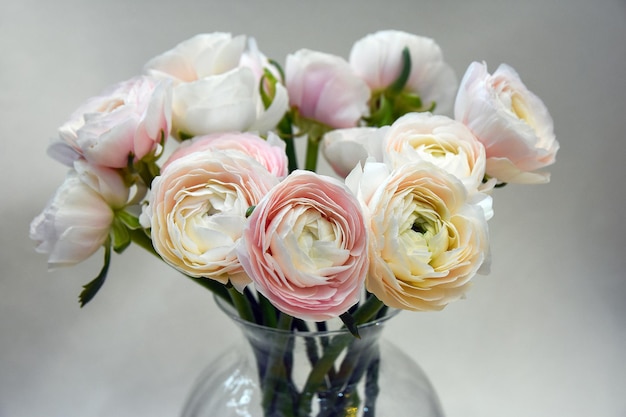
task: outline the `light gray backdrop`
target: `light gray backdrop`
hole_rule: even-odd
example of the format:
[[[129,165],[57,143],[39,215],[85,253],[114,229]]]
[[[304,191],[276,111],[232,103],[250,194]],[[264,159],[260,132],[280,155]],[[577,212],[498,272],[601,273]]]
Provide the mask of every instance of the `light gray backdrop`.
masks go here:
[[[29,222],[43,207],[65,175],[65,169],[44,154],[49,139],[77,106],[109,85],[136,75],[148,59],[199,32],[226,31],[254,36],[264,52],[282,63],[286,54],[305,47],[347,56],[353,41],[378,29],[396,28],[435,38],[460,78],[471,60],[485,60],[492,70],[503,61],[516,68],[528,86],[542,97],[552,113],[561,147],[549,186],[510,186],[495,194],[496,217],[491,221],[493,262],[492,275],[477,278],[467,298],[438,313],[404,313],[390,325],[389,338],[419,361],[434,383],[449,417],[626,417],[626,282],[626,236],[624,198],[626,142],[626,4],[623,0],[427,1],[162,1],[21,0],[3,2],[0,14],[0,224],[0,416],[107,416],[176,416],[195,375],[212,355],[236,337],[208,294],[137,249],[115,259],[108,282],[95,300],[81,311],[76,300],[81,287],[98,272],[100,256],[72,269],[47,273],[45,257],[36,254],[27,236]]]

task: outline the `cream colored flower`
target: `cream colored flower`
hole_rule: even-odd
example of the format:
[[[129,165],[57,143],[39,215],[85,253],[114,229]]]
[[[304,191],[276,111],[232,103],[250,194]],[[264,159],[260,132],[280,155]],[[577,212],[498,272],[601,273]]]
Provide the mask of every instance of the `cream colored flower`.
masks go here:
[[[405,164],[392,171],[384,163],[368,162],[362,169],[358,167],[347,177],[346,183],[358,196],[366,211],[366,221],[370,234],[369,254],[370,266],[366,285],[367,289],[389,306],[409,310],[438,310],[462,296],[467,289],[471,279],[481,267],[486,268],[489,250],[487,224],[483,207],[468,200],[466,189],[458,179],[429,163],[423,162]],[[482,202],[484,206],[490,205],[490,197],[484,195]]]
[[[445,170],[461,180],[470,192],[478,189],[481,185],[484,177],[486,162],[485,151],[482,145],[465,125],[448,117],[426,113],[410,113],[400,118],[393,123],[387,132],[384,141],[385,156],[393,168],[409,162],[422,161],[429,162]]]
[[[249,207],[255,205],[279,180],[252,157],[238,151],[216,150],[196,152],[181,157],[171,162],[153,182],[148,204],[141,218],[142,224],[151,227],[151,235],[154,248],[166,262],[189,276],[210,278],[223,283],[230,282],[240,290],[249,283],[249,279],[242,269],[235,252],[235,246],[241,237],[246,220],[246,213]]]

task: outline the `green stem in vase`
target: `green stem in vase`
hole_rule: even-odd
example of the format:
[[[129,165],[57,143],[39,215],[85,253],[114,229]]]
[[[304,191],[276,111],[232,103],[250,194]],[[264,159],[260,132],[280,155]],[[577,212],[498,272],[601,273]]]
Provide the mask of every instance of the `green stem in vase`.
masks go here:
[[[298,407],[298,416],[308,416],[311,411],[311,403],[317,390],[324,385],[325,379],[343,350],[356,338],[351,334],[341,334],[333,337],[329,344],[324,350],[324,354],[312,369],[303,388]],[[357,324],[362,324],[366,323],[373,318],[384,305],[377,297],[371,296],[354,312],[353,317]],[[349,373],[349,370],[344,371]]]
[[[288,352],[290,348],[288,341],[289,337],[282,333],[278,333],[273,336],[278,338],[281,343],[276,343],[269,353],[267,360],[267,364],[265,374],[262,378],[261,384],[263,395],[262,404],[265,416],[270,417],[274,416],[295,417],[294,410],[294,387],[291,381],[289,357]],[[291,329],[293,317],[287,314],[281,313],[278,322],[277,329],[288,333]]]
[[[236,309],[242,319],[250,322],[255,323],[255,317],[251,306],[248,299],[245,295],[241,293],[231,285],[227,286],[227,290],[233,305]]]

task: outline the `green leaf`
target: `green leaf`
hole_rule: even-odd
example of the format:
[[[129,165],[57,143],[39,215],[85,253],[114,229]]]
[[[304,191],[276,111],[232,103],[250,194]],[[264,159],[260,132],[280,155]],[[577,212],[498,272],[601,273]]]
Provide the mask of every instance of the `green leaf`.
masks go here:
[[[342,321],[353,336],[359,339],[360,339],[360,334],[359,336],[358,328],[356,322],[354,318],[349,312],[346,312],[339,316]]]
[[[110,264],[111,256],[111,245],[107,242],[104,246],[105,250],[103,267],[97,277],[95,278],[87,284],[83,286],[83,291],[80,293],[79,298],[80,308],[84,307],[88,302],[92,300],[105,282]]]

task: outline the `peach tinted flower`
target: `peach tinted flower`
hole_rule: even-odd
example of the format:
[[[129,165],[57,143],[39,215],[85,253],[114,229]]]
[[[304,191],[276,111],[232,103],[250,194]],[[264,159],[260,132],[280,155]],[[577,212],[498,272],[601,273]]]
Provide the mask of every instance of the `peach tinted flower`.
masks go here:
[[[235,247],[241,236],[246,221],[246,210],[254,206],[279,180],[253,158],[238,151],[228,150],[214,150],[189,153],[171,162],[152,183],[152,189],[140,220],[143,225],[151,228],[152,243],[155,249],[167,263],[189,276],[210,278],[225,284],[230,281],[236,288],[241,289],[250,282],[243,271],[235,253]]]
[[[298,109],[299,114],[306,119],[311,119],[334,128],[344,128],[356,126],[361,117],[368,111],[367,104],[370,92],[365,83],[357,77],[349,65],[343,58],[329,54],[303,49],[287,56],[285,71],[286,83],[290,105]]]
[[[478,189],[481,185],[485,172],[486,159],[484,147],[464,124],[442,115],[436,115],[426,112],[424,113],[410,113],[400,118],[393,123],[385,135],[384,146],[385,154],[392,167],[396,167],[405,163],[417,161],[427,161],[445,170],[461,180],[470,192]]]
[[[455,118],[468,126],[486,148],[486,173],[502,182],[521,183],[549,183],[549,173],[540,170],[554,163],[559,146],[553,132],[553,121],[544,103],[536,95],[529,91],[513,68],[503,64],[491,75],[487,72],[486,64],[474,62],[468,68],[461,82],[455,105]]]
[[[454,71],[443,59],[442,51],[433,39],[395,30],[384,30],[366,36],[355,43],[352,48],[349,59],[350,64],[356,74],[364,80],[372,91],[379,91],[388,88],[400,75],[403,65],[402,53],[404,48],[408,48],[411,59],[411,72],[404,90],[418,94],[427,108],[433,102],[437,103],[435,110],[439,113],[445,113],[451,110],[457,85],[457,80]]]
[[[214,150],[236,150],[252,157],[274,175],[280,178],[286,177],[288,170],[288,160],[285,151],[285,143],[273,133],[269,132],[267,140],[250,133],[228,132],[196,137],[188,141],[184,141],[171,155],[161,168],[164,169],[173,161],[179,158],[194,152],[200,152]]]
[[[60,140],[50,146],[49,153],[52,157],[69,166],[77,159],[84,158],[92,164],[113,168],[125,168],[128,164],[129,156],[133,156],[135,160],[139,160],[150,154],[155,153],[165,141],[169,135],[171,119],[171,84],[166,81],[161,81],[145,76],[141,76],[115,85],[104,91],[101,95],[91,98],[75,111],[69,121],[59,128]]]
[[[367,162],[363,168],[357,167],[345,181],[358,196],[365,210],[367,227],[370,233],[369,253],[370,266],[366,284],[367,289],[387,305],[397,308],[411,310],[438,310],[462,296],[467,289],[471,279],[481,267],[486,268],[489,251],[487,225],[483,207],[470,203],[465,187],[457,178],[427,162],[407,163],[393,170],[383,163]],[[490,198],[485,195],[485,203],[489,204]]]
[[[256,289],[266,297],[280,310],[298,318],[314,320],[324,320],[341,315],[358,301],[367,270],[367,234],[358,201],[342,183],[335,179],[307,171],[294,171],[268,194],[255,208],[244,231],[244,236],[237,250],[239,258],[245,270],[254,283]]]

